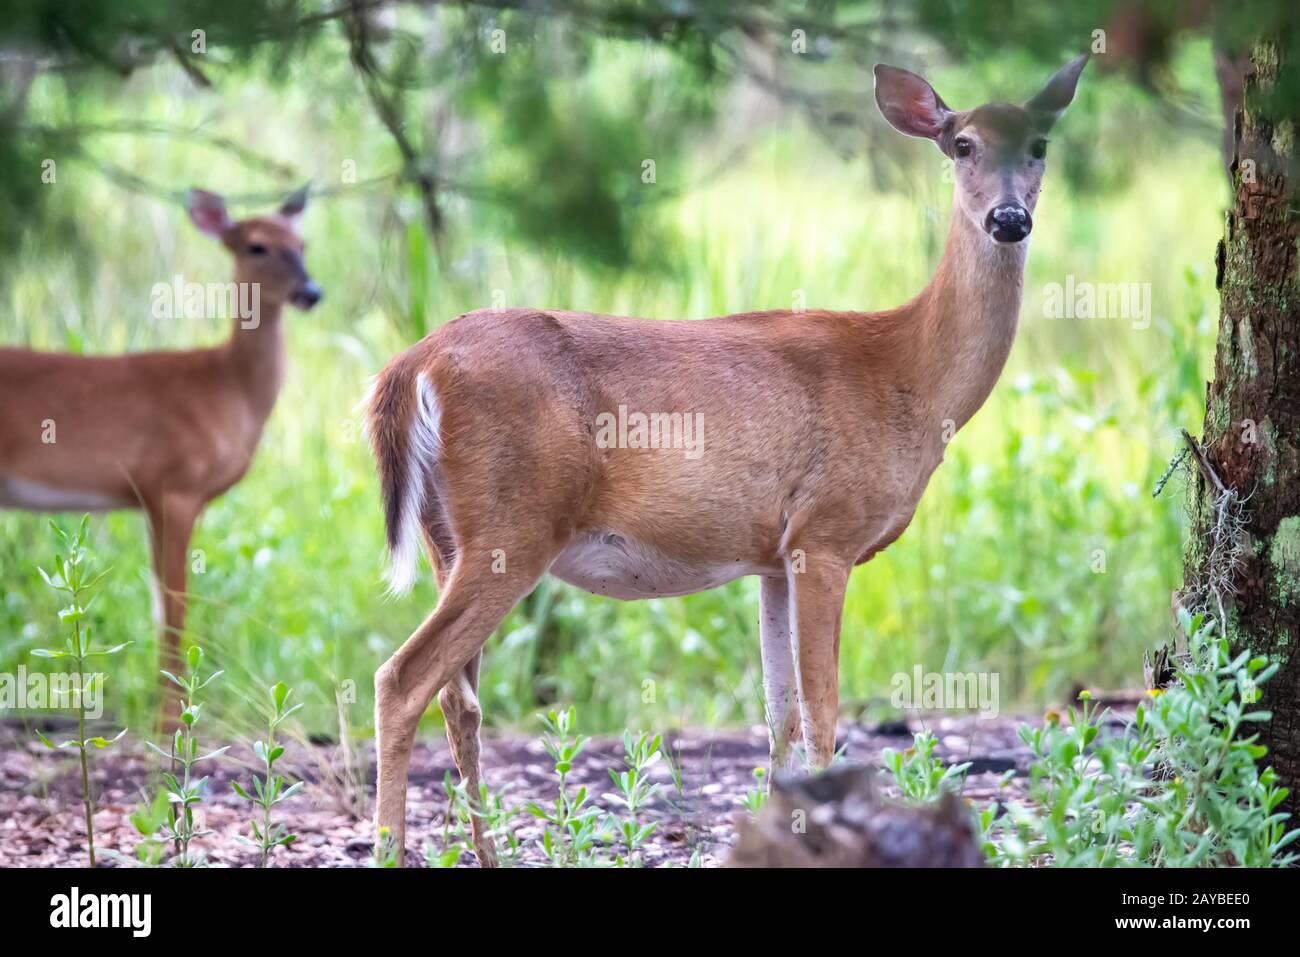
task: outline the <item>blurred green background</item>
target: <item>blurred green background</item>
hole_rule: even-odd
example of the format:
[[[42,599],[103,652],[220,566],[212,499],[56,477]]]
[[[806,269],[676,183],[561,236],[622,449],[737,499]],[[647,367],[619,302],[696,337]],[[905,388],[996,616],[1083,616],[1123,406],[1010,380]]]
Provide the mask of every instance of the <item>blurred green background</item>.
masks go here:
[[[214,344],[227,335],[226,323],[151,319],[150,292],[155,282],[227,280],[230,263],[168,197],[194,185],[237,196],[282,194],[309,176],[320,193],[305,218],[308,266],[327,292],[316,312],[288,315],[290,374],[249,476],[205,512],[193,543],[204,571],[192,575],[188,634],[227,672],[213,709],[232,718],[273,679],[298,687],[308,730],[333,737],[341,719],[363,734],[371,723],[372,674],[437,602],[431,581],[399,601],[382,597],[383,531],[374,470],[356,415],[366,382],[394,354],[459,312],[492,305],[526,305],[676,319],[796,305],[861,310],[891,307],[917,293],[935,268],[946,231],[951,190],[939,152],[887,130],[872,106],[869,66],[830,60],[801,67],[852,103],[855,119],[834,136],[796,103],[742,74],[705,83],[681,52],[618,39],[586,42],[580,73],[542,79],[522,51],[502,76],[483,69],[444,95],[417,94],[406,109],[447,143],[472,143],[440,169],[462,186],[442,194],[447,235],[436,244],[415,191],[384,178],[402,159],[362,93],[342,39],[329,36],[281,61],[226,65],[215,88],[201,89],[171,60],[104,82],[43,78],[31,89],[26,121],[41,127],[84,127],[79,153],[58,153],[55,184],[26,171],[51,213],[21,237],[3,260],[0,343],[90,353]],[[1154,500],[1150,491],[1178,446],[1177,429],[1200,423],[1216,322],[1213,257],[1226,198],[1209,43],[1186,42],[1168,62],[1187,95],[1177,114],[1121,77],[1089,67],[1077,101],[1054,135],[1029,258],[1021,332],[1004,375],[985,407],[951,445],[904,537],[852,577],[842,638],[841,693],[851,711],[887,703],[891,674],[912,669],[1000,672],[1004,709],[1060,700],[1074,687],[1136,687],[1142,650],[1167,637],[1170,591],[1181,582],[1182,500],[1175,486]],[[488,726],[525,726],[542,705],[576,703],[583,730],[761,723],[756,581],[682,599],[614,603],[548,580],[513,612],[487,646],[481,692]],[[135,727],[151,720],[158,676],[143,516],[117,512],[93,519],[93,544],[112,572],[94,609],[101,641],[135,643],[113,666],[108,707]],[[56,642],[58,603],[36,574],[54,553],[45,516],[0,511],[0,671],[42,667],[29,650]],[[953,107],[1029,95],[1050,75],[1040,61],[1009,54],[950,63],[916,46],[904,65],[919,65]],[[1044,286],[1067,279],[1151,284],[1150,328],[1119,319],[1063,320],[1044,316]],[[573,221],[550,222],[536,197],[571,190]],[[447,35],[483,26],[443,16]],[[655,159],[656,183],[643,183],[643,159]]]

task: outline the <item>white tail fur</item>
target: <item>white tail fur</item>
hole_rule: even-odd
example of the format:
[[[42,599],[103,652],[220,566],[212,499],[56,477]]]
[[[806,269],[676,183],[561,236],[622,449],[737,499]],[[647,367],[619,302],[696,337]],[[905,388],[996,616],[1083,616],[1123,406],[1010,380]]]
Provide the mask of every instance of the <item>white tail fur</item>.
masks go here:
[[[406,479],[403,485],[404,495],[397,541],[390,555],[390,565],[387,577],[389,594],[396,595],[407,594],[415,582],[418,574],[421,534],[420,520],[424,511],[434,468],[442,451],[440,429],[441,409],[437,395],[426,374],[422,372],[415,378],[416,397],[415,410],[411,420],[406,465]]]

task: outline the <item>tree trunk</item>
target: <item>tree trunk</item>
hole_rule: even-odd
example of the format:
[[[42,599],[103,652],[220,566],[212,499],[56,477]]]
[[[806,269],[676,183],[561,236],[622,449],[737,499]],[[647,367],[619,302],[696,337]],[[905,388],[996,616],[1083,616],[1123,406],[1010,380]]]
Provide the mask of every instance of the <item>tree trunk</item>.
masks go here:
[[[1297,286],[1297,237],[1300,232],[1296,137],[1300,124],[1300,109],[1291,97],[1272,97],[1280,86],[1294,90],[1300,63],[1288,62],[1292,44],[1265,37],[1255,45],[1235,123],[1235,154],[1232,169],[1235,199],[1217,255],[1221,311],[1214,380],[1208,387],[1203,447],[1211,475],[1198,470],[1190,491],[1192,525],[1185,557],[1184,602],[1220,620],[1235,652],[1247,649],[1280,663],[1279,673],[1263,687],[1260,706],[1274,713],[1270,723],[1258,727],[1270,762],[1291,792],[1283,808],[1300,820],[1300,595],[1300,290]]]

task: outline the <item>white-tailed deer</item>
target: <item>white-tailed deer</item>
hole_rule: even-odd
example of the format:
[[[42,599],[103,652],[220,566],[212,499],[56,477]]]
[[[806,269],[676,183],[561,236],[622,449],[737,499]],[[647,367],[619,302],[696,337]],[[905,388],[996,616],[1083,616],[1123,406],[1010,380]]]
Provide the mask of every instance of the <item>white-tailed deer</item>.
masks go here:
[[[286,302],[308,311],[321,299],[321,290],[305,271],[297,225],[306,204],[306,190],[294,194],[275,214],[234,222],[220,196],[194,189],[189,200],[189,216],[201,231],[221,241],[235,259],[234,283],[220,288],[235,327],[228,341],[215,348],[93,357],[0,347],[0,508],[52,511],[95,511],[140,507],[147,515],[161,603],[161,667],[177,674],[181,668],[179,648],[186,610],[188,547],[195,522],[206,504],[236,483],[247,471],[283,379],[284,352],[281,310]],[[178,690],[167,681],[162,708],[166,721],[177,720],[170,707]]]
[[[419,718],[437,693],[460,774],[478,794],[480,710],[476,693],[482,646],[508,612],[546,573],[600,595],[631,599],[690,594],[751,574],[761,578],[761,653],[773,767],[786,768],[798,734],[811,767],[826,767],[835,751],[840,623],[849,572],[895,540],[905,529],[952,433],[980,409],[1003,369],[1017,329],[1027,239],[1044,169],[1046,134],[1072,99],[1086,56],[1068,63],[1024,107],[999,103],[953,112],[921,76],[883,65],[875,69],[877,105],[902,133],[932,140],[956,167],[956,196],[946,248],[932,281],[914,300],[882,313],[764,311],[696,321],[661,321],[527,309],[487,310],[460,316],[392,360],[376,380],[367,420],[380,475],[395,590],[412,583],[423,538],[440,588],[437,608],[376,673],[377,820],[403,855],[408,764]],[[481,864],[493,863],[493,850],[475,818],[473,839]]]

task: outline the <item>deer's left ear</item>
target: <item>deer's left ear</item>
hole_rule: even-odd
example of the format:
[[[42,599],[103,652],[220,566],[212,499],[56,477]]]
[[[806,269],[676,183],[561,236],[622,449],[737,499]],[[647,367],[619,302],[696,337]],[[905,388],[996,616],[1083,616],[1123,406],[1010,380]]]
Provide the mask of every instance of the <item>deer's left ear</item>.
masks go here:
[[[285,200],[280,209],[279,214],[293,223],[296,227],[307,205],[310,183],[302,187]]]
[[[1028,101],[1026,107],[1029,111],[1045,115],[1053,121],[1059,118],[1072,101],[1074,97],[1079,77],[1089,58],[1089,54],[1083,54],[1068,63],[1054,74],[1041,91]]]

